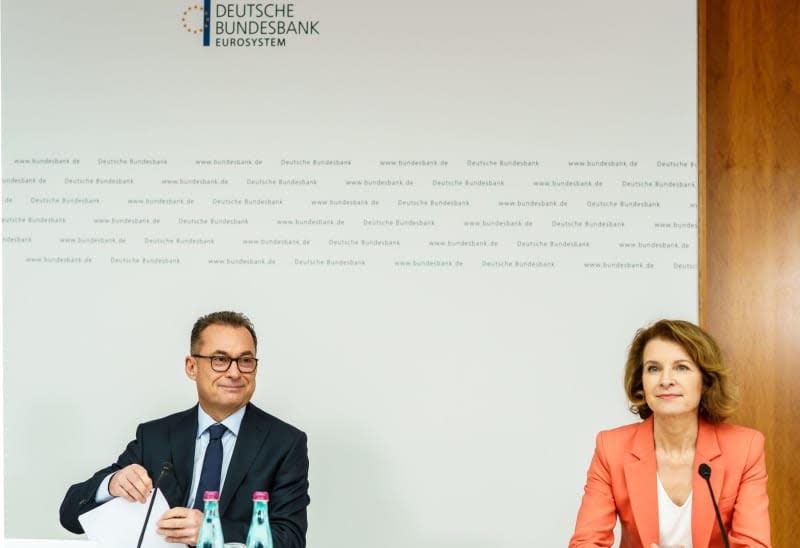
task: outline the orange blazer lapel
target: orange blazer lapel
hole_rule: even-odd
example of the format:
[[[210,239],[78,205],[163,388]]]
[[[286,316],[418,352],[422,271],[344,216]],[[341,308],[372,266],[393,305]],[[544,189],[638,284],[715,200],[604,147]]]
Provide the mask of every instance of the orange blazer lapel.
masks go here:
[[[631,450],[633,460],[624,466],[625,477],[631,508],[642,545],[647,548],[652,543],[659,543],[658,505],[656,484],[657,472],[653,433],[653,419],[651,417],[641,423],[637,429]]]
[[[721,462],[717,462],[717,467],[713,462],[721,453],[717,437],[716,428],[711,424],[703,420],[699,420],[694,466],[694,471],[692,505],[692,538],[694,546],[709,546],[711,535],[716,523],[716,518],[710,494],[705,480],[699,475],[698,470],[700,464],[705,463],[711,467],[712,471],[710,481],[716,497],[721,493],[725,472]]]

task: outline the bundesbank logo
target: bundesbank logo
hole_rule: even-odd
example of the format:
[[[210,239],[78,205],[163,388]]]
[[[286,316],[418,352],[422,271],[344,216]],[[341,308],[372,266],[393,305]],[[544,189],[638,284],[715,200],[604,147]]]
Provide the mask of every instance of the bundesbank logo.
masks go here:
[[[309,39],[320,34],[319,21],[308,18],[298,10],[297,4],[290,2],[253,2],[245,0],[224,1],[220,0],[202,0],[202,4],[196,3],[187,5],[183,10],[180,18],[183,29],[193,36],[202,35],[202,46],[207,47],[232,48],[261,48],[286,47],[294,39]]]

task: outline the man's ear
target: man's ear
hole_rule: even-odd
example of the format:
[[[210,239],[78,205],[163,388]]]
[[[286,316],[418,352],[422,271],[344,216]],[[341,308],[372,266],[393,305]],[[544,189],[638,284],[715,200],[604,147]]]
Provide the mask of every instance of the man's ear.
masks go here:
[[[197,362],[195,358],[191,356],[186,356],[185,361],[185,372],[188,377],[193,380],[196,380],[198,372],[198,366]]]

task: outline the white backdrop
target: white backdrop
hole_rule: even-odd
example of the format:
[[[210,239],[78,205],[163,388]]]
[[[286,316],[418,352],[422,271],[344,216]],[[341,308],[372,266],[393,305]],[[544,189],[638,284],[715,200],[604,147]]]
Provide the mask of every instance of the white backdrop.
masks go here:
[[[114,460],[142,421],[192,406],[196,394],[182,367],[191,325],[198,316],[217,309],[243,310],[256,324],[261,359],[255,403],[308,432],[311,464],[310,548],[472,548],[564,545],[571,534],[596,431],[634,420],[627,410],[620,379],[626,348],[636,329],[662,316],[696,319],[696,7],[694,2],[583,1],[466,3],[453,1],[384,3],[302,1],[279,17],[249,20],[308,30],[312,34],[222,35],[217,23],[247,22],[215,11],[245,2],[213,2],[210,46],[203,47],[199,9],[181,0],[141,0],[135,3],[6,0],[2,12],[5,529],[8,537],[72,538],[58,525],[57,510],[66,488]]]

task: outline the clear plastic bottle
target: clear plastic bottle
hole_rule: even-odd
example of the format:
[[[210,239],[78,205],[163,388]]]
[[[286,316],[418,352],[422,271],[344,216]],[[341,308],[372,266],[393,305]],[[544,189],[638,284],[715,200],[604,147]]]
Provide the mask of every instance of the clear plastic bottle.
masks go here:
[[[204,504],[204,511],[203,522],[198,537],[196,548],[224,548],[224,541],[222,529],[218,511],[219,495],[218,491],[206,491],[203,496]]]
[[[268,509],[269,493],[264,491],[255,491],[252,496],[253,504],[253,511],[252,518],[246,541],[246,548],[273,548],[272,538],[268,515]]]

